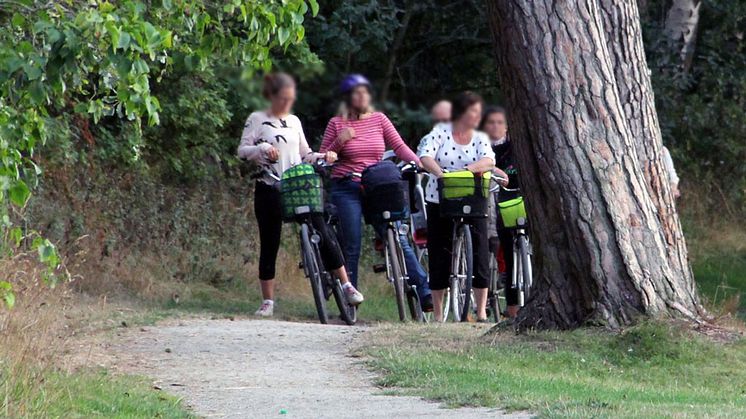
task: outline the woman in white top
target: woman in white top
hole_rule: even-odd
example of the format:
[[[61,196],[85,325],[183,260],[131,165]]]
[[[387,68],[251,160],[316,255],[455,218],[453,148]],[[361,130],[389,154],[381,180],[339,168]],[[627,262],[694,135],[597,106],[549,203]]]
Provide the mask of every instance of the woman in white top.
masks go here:
[[[253,112],[247,120],[242,134],[238,152],[238,157],[256,162],[279,178],[284,171],[304,161],[311,162],[324,158],[330,163],[336,160],[336,152],[314,153],[308,145],[299,119],[290,113],[296,97],[295,81],[286,73],[274,73],[265,77],[263,93],[270,102],[269,110]],[[255,314],[259,316],[268,317],[273,315],[275,265],[281,237],[282,221],[281,216],[282,212],[280,195],[277,180],[265,173],[256,183],[254,199],[254,207],[259,229],[260,243],[259,276],[263,300],[262,304]],[[320,214],[312,216],[313,227],[321,234],[320,250],[325,268],[337,276],[342,283],[348,300],[351,304],[360,304],[364,297],[350,284],[344,265],[344,258],[335,236]]]
[[[483,100],[479,95],[465,91],[456,97],[452,105],[453,122],[436,125],[432,132],[423,138],[419,156],[423,166],[431,175],[426,188],[425,194],[427,202],[428,242],[430,282],[436,320],[441,321],[443,313],[443,299],[450,274],[453,220],[440,215],[437,179],[442,176],[444,168],[449,171],[468,170],[474,173],[483,173],[493,169],[495,162],[489,139],[484,133],[476,130],[481,120]],[[473,288],[476,301],[477,321],[487,322],[486,303],[489,274],[489,252],[487,219],[478,218],[471,221],[474,255],[474,267]]]

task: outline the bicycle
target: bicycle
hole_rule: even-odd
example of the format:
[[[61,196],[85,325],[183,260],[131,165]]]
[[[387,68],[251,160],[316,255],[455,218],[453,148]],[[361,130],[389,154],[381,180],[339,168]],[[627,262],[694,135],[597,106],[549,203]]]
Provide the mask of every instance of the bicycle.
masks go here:
[[[487,217],[487,194],[483,189],[482,183],[490,178],[488,174],[478,176],[468,171],[445,172],[443,177],[438,180],[440,197],[441,216],[451,217],[454,222],[452,238],[452,252],[451,271],[449,281],[449,287],[446,293],[443,312],[443,322],[447,322],[449,311],[455,322],[467,321],[470,308],[474,303],[474,298],[472,292],[472,285],[474,268],[472,235],[469,219],[479,217]],[[453,174],[453,179],[464,184],[457,186],[448,186],[446,178]],[[456,197],[450,195],[445,191],[450,188],[460,189]],[[463,195],[464,190],[470,191]]]
[[[322,238],[313,225],[312,216],[324,211],[323,202],[306,202],[296,201],[295,205],[287,202],[291,193],[303,190],[307,191],[316,188],[322,188],[320,170],[329,167],[323,160],[319,160],[315,165],[308,164],[295,166],[284,173],[282,179],[268,171],[263,172],[280,182],[283,199],[283,206],[288,206],[292,210],[292,214],[283,214],[286,221],[297,223],[300,227],[299,237],[301,248],[301,260],[299,266],[304,272],[310,283],[318,318],[321,324],[327,324],[329,319],[326,303],[332,294],[340,312],[341,319],[348,325],[355,325],[357,318],[357,307],[348,303],[340,281],[324,268],[319,247]],[[305,168],[307,173],[301,176],[309,176],[304,180],[298,181],[287,175],[291,171],[299,172]],[[288,185],[292,182],[299,185]]]
[[[418,169],[416,170],[403,170],[402,175],[409,184],[410,213],[409,218],[409,238],[415,252],[417,259],[421,266],[426,267],[428,254],[427,247],[427,222],[426,203],[423,182],[426,172]],[[389,150],[384,153],[383,160],[388,160],[396,163],[396,156],[393,151]],[[405,162],[399,162],[397,165],[401,168],[405,167]],[[412,163],[406,165],[416,168]]]
[[[390,209],[388,201],[396,194],[404,194],[400,184],[382,185],[375,193],[375,197],[370,194],[374,191],[367,191],[365,199],[368,217],[377,218],[385,222],[385,233],[381,237],[385,263],[385,269],[388,281],[394,286],[398,313],[400,321],[407,321],[407,309],[412,320],[416,322],[424,322],[424,317],[416,287],[410,284],[403,251],[400,240],[400,236],[407,236],[409,232],[409,226],[401,221]],[[413,164],[408,164],[399,169],[403,172],[416,172],[420,170]],[[374,272],[381,272],[384,270],[374,266]],[[361,174],[353,173],[350,175],[362,178]],[[384,199],[388,196],[389,200]]]
[[[530,297],[533,280],[531,260],[532,256],[532,248],[527,231],[528,223],[522,196],[500,203],[496,198],[497,206],[495,209],[502,222],[503,227],[511,230],[513,237],[513,267],[510,279],[510,288],[517,289],[519,298],[518,305],[523,308],[526,299]],[[491,264],[491,274],[488,293],[488,305],[492,312],[496,322],[499,322],[501,312],[500,303],[500,293],[502,292],[496,260],[492,257]],[[499,191],[512,192],[519,192],[520,188],[509,189],[498,184],[490,189],[490,192],[495,194],[495,198],[499,196]],[[505,179],[495,178],[498,182]]]

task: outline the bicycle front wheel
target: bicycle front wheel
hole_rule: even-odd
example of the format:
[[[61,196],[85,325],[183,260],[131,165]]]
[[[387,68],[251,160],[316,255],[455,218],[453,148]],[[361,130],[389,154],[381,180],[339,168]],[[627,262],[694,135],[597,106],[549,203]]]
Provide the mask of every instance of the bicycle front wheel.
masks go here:
[[[307,277],[310,283],[318,317],[321,324],[328,324],[328,316],[326,308],[326,301],[323,290],[320,257],[318,250],[311,240],[311,234],[308,224],[301,224],[301,241],[303,264]]]
[[[473,259],[471,233],[467,225],[460,225],[456,231],[456,235],[453,247],[453,253],[452,272],[449,293],[451,311],[456,322],[461,321],[467,321],[470,307],[473,265]]]
[[[397,234],[392,227],[387,229],[387,249],[389,256],[389,262],[391,268],[389,274],[393,277],[391,278],[395,289],[397,307],[400,321],[406,321],[406,309],[403,272],[403,258],[400,257],[401,253],[398,248],[399,244]]]
[[[460,229],[463,237],[463,251],[466,268],[466,274],[462,279],[460,283],[460,294],[462,301],[462,306],[461,321],[468,321],[472,300],[473,261],[473,247],[470,227],[467,225],[462,225]]]
[[[523,278],[523,289],[526,300],[530,297],[532,290],[532,286],[533,282],[531,262],[530,247],[527,236],[522,235],[518,237],[518,251],[521,262],[521,271]]]

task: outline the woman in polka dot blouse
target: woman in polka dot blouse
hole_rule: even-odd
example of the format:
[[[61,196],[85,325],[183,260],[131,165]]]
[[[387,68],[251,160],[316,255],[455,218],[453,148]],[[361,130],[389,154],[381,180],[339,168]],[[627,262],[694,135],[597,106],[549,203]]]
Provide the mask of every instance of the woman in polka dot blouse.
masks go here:
[[[483,100],[478,94],[465,92],[458,95],[453,102],[452,116],[453,122],[436,125],[432,132],[423,138],[419,148],[421,164],[431,174],[426,189],[428,229],[428,242],[430,281],[436,320],[442,320],[443,310],[443,300],[450,273],[453,223],[452,219],[440,216],[437,182],[444,169],[449,171],[468,170],[474,173],[483,173],[494,168],[495,160],[488,135],[476,130],[481,120]],[[487,219],[473,219],[472,228],[475,274],[473,280],[473,288],[476,301],[478,321],[486,321],[486,303],[489,274],[489,252]]]

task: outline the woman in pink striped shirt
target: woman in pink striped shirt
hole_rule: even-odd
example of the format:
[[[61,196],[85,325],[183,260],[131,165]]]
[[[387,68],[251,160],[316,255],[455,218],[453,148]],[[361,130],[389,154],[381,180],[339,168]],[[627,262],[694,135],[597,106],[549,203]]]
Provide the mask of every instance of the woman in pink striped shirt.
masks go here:
[[[384,151],[391,148],[402,161],[419,163],[418,157],[404,142],[389,119],[383,113],[374,111],[371,105],[370,82],[362,75],[350,75],[345,78],[339,88],[344,100],[341,113],[330,120],[326,129],[321,147],[321,152],[333,151],[337,153],[338,159],[332,171],[331,200],[338,210],[347,270],[353,286],[357,286],[358,270],[362,233],[362,201],[360,181],[359,175],[366,168],[381,161]],[[417,260],[416,256],[405,235],[400,238],[405,256],[405,260],[411,281],[417,288],[424,311],[432,311],[432,301],[427,279],[427,274]],[[374,226],[380,236],[386,226]]]

